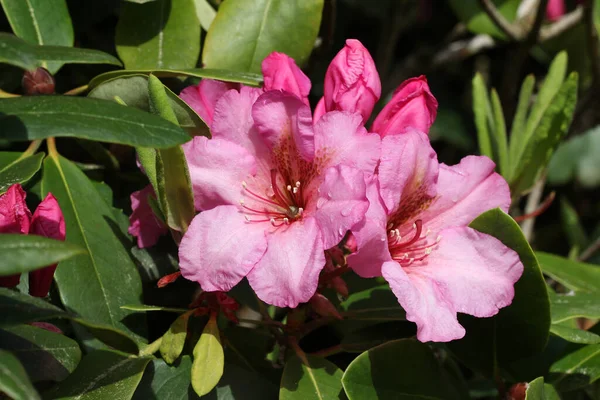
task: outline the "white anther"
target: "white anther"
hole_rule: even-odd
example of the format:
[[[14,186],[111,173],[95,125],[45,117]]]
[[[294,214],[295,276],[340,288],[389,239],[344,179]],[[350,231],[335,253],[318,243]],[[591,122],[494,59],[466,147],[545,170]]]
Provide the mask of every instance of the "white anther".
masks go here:
[[[283,220],[286,225],[289,224],[289,220],[287,217],[283,219]]]
[[[402,237],[401,237],[399,229],[395,229],[396,235],[398,237],[399,241]]]
[[[270,218],[270,222],[274,227],[275,225],[275,218]]]
[[[439,234],[436,239],[436,243],[439,243],[442,238],[441,234],[440,236]]]
[[[431,232],[430,228],[429,230],[428,228],[424,235],[425,237],[429,235]]]
[[[412,229],[416,229],[417,228],[416,223],[413,223],[412,227],[414,228]]]
[[[408,253],[404,253],[403,258],[405,259],[409,257]]]
[[[390,236],[393,237],[394,237],[395,233],[396,234],[395,230],[390,230]]]
[[[252,222],[251,221],[247,215],[244,216],[246,221],[248,222]]]
[[[293,193],[296,194],[298,193],[298,187],[294,187],[293,189]]]
[[[239,202],[241,206],[242,204],[242,207],[245,203],[243,199],[240,199]]]
[[[298,210],[298,215],[302,215],[304,211],[304,210],[301,206]]]
[[[287,185],[286,189],[289,191],[293,190],[292,189],[292,186],[291,185]]]
[[[245,188],[247,187],[247,183],[244,181],[242,181],[242,187]]]
[[[432,248],[427,248],[425,252],[426,255],[430,255],[432,251]]]
[[[301,185],[300,181],[297,181],[295,184],[295,185],[298,189]]]

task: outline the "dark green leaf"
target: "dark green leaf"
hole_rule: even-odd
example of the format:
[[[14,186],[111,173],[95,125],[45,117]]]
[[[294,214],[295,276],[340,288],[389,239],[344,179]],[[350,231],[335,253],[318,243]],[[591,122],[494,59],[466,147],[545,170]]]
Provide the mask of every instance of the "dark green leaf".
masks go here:
[[[26,295],[19,292],[0,287],[0,314],[3,318],[0,318],[0,327],[8,327],[30,322],[46,320],[56,318],[66,317],[69,315],[59,308],[39,298]]]
[[[60,156],[51,156],[45,161],[42,188],[42,193],[52,192],[58,200],[64,215],[68,242],[79,244],[87,249],[89,254],[62,262],[58,267],[55,276],[62,302],[66,307],[92,323],[106,324],[132,335],[141,341],[146,329],[144,315],[130,313],[119,306],[126,304],[141,304],[142,287],[140,277],[136,268],[118,236],[120,232],[112,210],[100,196],[88,178],[71,162]]]
[[[196,14],[194,0],[157,0],[143,4],[124,3],[121,8],[121,13],[116,30],[116,48],[127,69],[168,68],[195,68],[200,52],[200,27]]]
[[[0,136],[8,140],[22,141],[55,137],[73,137],[138,146],[164,148],[184,143],[190,139],[184,130],[160,118],[130,107],[125,107],[110,101],[69,96],[25,96],[11,99],[0,99]]]
[[[233,71],[221,69],[198,69],[157,69],[135,70],[121,70],[109,72],[96,76],[89,84],[90,90],[104,82],[111,79],[133,75],[145,74],[144,75],[152,74],[158,77],[187,77],[213,79],[228,82],[234,82],[257,87],[262,83],[262,75],[254,73],[248,72]]]
[[[18,274],[31,271],[54,264],[72,257],[76,255],[85,254],[85,250],[79,246],[72,244],[44,237],[33,235],[0,234],[0,251],[3,255],[0,258],[0,276]]]
[[[7,351],[0,350],[0,392],[4,393],[14,400],[38,400],[41,398],[32,385],[27,375],[25,370],[16,357]]]
[[[524,267],[523,275],[515,285],[515,295],[511,305],[500,310],[496,317],[479,319],[465,315],[459,317],[459,320],[466,330],[466,338],[449,343],[449,348],[471,367],[481,370],[488,375],[493,375],[495,359],[501,367],[515,360],[539,353],[543,350],[548,339],[550,324],[550,306],[546,286],[535,255],[516,222],[509,216],[499,209],[493,209],[482,214],[471,223],[470,227],[495,237],[508,247],[517,252]]]
[[[97,50],[89,49],[76,48],[64,46],[41,45],[33,45],[12,35],[4,33],[0,33],[0,63],[4,63],[16,66],[26,70],[33,70],[41,66],[48,66],[52,69],[63,64],[108,64],[121,66],[121,62],[116,58],[109,54]]]
[[[187,334],[187,327],[189,318],[194,311],[192,310],[181,315],[172,323],[167,332],[163,335],[160,350],[162,357],[168,364],[172,364],[181,354],[183,350]]]
[[[191,381],[194,391],[200,396],[207,394],[216,386],[223,374],[224,364],[224,354],[220,339],[220,333],[214,316],[212,316],[207,323],[198,342],[195,346],[193,352],[194,357],[191,374]]]
[[[572,353],[557,361],[551,366],[550,371],[554,376],[553,385],[562,391],[572,390],[592,383],[600,377],[600,344],[592,344],[584,347]]]
[[[508,173],[509,164],[508,153],[508,147],[504,115],[498,94],[495,89],[492,89],[491,94],[491,105],[495,129],[494,130],[494,139],[496,146],[498,163],[500,172],[505,177]]]
[[[600,294],[600,269],[592,265],[568,259],[547,253],[541,252],[535,252],[543,272],[566,287],[577,292],[582,292]]]
[[[141,305],[137,305],[124,305],[120,308],[128,310],[132,311],[141,312],[162,311],[167,312],[184,313],[189,311],[188,309],[157,306]]]
[[[16,162],[22,155],[24,153],[18,152],[0,152],[0,170],[3,170],[8,167],[12,164]]]
[[[4,0],[0,1],[14,33],[19,37],[29,43],[35,45],[47,45],[72,46],[74,41],[74,35],[70,17],[65,0],[30,0],[26,1],[16,0]],[[51,73],[54,73],[63,65],[59,63],[46,63],[42,57],[42,67],[46,67]]]
[[[191,400],[197,398],[191,389],[190,382],[190,377],[192,362],[190,356],[183,356],[176,365],[170,366],[160,359],[155,359],[148,365],[147,370],[142,379],[133,397],[134,400],[146,400],[150,399],[171,400],[179,400],[184,399]]]
[[[131,399],[140,381],[144,370],[151,358],[141,358],[133,356],[127,356],[116,352],[104,350],[97,350],[84,357],[73,374],[44,395],[45,399],[83,400],[102,399]]]
[[[509,160],[516,161],[518,154],[521,150],[521,146],[525,145],[525,128],[532,94],[535,83],[535,78],[533,74],[529,74],[523,82],[520,90],[518,102],[510,133],[509,152]]]
[[[366,326],[344,334],[340,345],[342,350],[346,352],[356,352],[361,353],[371,348],[391,340],[402,338],[413,337],[416,333],[416,328],[415,324],[407,321],[389,321]]]
[[[323,358],[307,355],[302,353],[300,356],[293,356],[286,362],[282,376],[279,397],[280,400],[288,400],[317,399],[321,400],[338,399],[342,390],[342,381],[343,371],[334,364]]]
[[[466,23],[467,27],[471,32],[479,34],[487,34],[503,40],[506,36],[487,15],[477,0],[449,0],[449,4],[454,12],[460,20]],[[509,21],[513,21],[516,17],[518,7],[521,0],[493,0],[493,2],[502,15]]]
[[[16,160],[12,163],[0,169],[0,195],[7,191],[10,186],[16,183],[24,184],[31,179],[40,168],[45,153],[38,153],[19,160]]]
[[[381,345],[359,355],[348,367],[343,376],[342,381],[345,392],[350,400],[393,399],[455,399],[460,398],[459,392],[452,385],[448,375],[438,363],[434,355],[428,346],[415,340],[407,339],[401,339]]]
[[[587,188],[593,188],[600,185],[600,159],[596,156],[600,151],[600,127],[596,127],[584,133],[568,140],[561,144],[554,154],[549,164],[548,171],[548,182],[555,185],[565,184],[574,179],[583,186]]]
[[[111,79],[102,83],[93,89],[88,95],[90,97],[108,100],[113,100],[115,96],[119,96],[127,106],[141,109],[145,111],[149,111],[148,81],[147,75],[128,75]],[[170,104],[177,118],[178,124],[187,131],[191,136],[198,136],[198,135],[210,137],[210,132],[204,121],[199,117],[197,113],[180,98],[167,88],[165,86],[165,90],[169,98]]]
[[[0,330],[0,348],[12,352],[23,365],[32,381],[61,381],[74,371],[81,358],[81,352],[78,343],[62,334],[28,325],[21,325]]]
[[[575,318],[583,318],[596,319],[600,318],[600,298],[598,294],[580,293],[561,295],[555,294],[549,290],[550,298],[552,321],[554,323],[558,323]]]
[[[478,72],[473,79],[472,84],[473,109],[477,131],[480,154],[494,159],[493,144],[492,146],[493,131],[494,125],[490,126],[489,122],[493,121],[493,117],[488,92],[482,77]]]
[[[551,333],[564,339],[572,343],[585,344],[595,344],[600,343],[600,336],[592,332],[585,331],[580,329],[572,328],[556,324],[552,324],[550,330]]]
[[[312,51],[319,29],[324,0],[259,0],[250,2],[245,0],[229,0],[221,5],[206,37],[202,57],[203,64],[209,68],[219,68],[240,71],[260,72],[263,59],[273,51],[284,52],[294,59],[298,65],[303,65]]]
[[[109,325],[100,324],[79,318],[69,317],[72,321],[83,326],[96,338],[102,342],[118,350],[129,353],[137,354],[139,350],[138,346],[133,338],[126,333]]]
[[[573,255],[576,256],[588,245],[589,240],[585,231],[582,226],[579,216],[577,212],[566,198],[561,198],[560,200],[562,225],[572,250],[574,251]]]

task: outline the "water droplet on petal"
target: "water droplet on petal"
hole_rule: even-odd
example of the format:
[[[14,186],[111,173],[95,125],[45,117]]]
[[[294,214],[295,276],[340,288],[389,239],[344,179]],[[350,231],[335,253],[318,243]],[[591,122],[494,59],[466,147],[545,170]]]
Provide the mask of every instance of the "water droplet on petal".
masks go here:
[[[349,216],[350,215],[352,211],[352,207],[348,207],[341,210],[341,215],[345,217]]]
[[[332,198],[332,193],[330,192],[328,192],[327,195],[328,198]]]

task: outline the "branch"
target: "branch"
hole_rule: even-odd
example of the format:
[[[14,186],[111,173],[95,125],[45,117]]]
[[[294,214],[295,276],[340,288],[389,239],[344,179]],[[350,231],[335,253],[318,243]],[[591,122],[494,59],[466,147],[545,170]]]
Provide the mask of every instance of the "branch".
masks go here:
[[[594,0],[587,0],[584,4],[583,13],[588,37],[589,55],[591,59],[592,66],[593,82],[596,86],[600,84],[600,56],[598,48],[599,44],[598,35],[594,21]]]
[[[479,0],[480,5],[493,22],[513,41],[520,41],[524,35],[522,31],[519,27],[512,24],[500,13],[491,0]]]
[[[580,261],[587,261],[594,253],[600,249],[600,238],[598,238],[587,248],[582,252],[578,259]]]
[[[576,9],[560,18],[558,21],[550,25],[545,26],[541,28],[540,35],[540,41],[543,42],[556,37],[575,26],[583,19],[584,15],[584,8],[579,5]]]

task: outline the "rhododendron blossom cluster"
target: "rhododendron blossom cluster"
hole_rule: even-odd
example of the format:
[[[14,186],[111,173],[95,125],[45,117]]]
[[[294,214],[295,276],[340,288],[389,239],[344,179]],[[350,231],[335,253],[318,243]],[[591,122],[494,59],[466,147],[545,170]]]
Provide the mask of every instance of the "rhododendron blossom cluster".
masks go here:
[[[449,341],[463,337],[466,330],[457,322],[457,312],[488,318],[513,301],[515,283],[524,271],[518,255],[495,238],[467,227],[476,216],[497,206],[507,212],[511,200],[507,182],[494,171],[495,164],[486,157],[468,156],[455,166],[440,165],[427,135],[437,113],[437,102],[422,75],[403,82],[370,124],[372,113],[381,96],[381,84],[372,57],[358,40],[349,40],[327,68],[323,97],[312,113],[307,99],[312,83],[289,56],[274,52],[263,61],[264,86],[256,88],[206,79],[182,92],[181,97],[208,123],[213,138],[195,137],[184,148],[193,188],[196,215],[180,243],[179,258],[182,277],[198,282],[204,291],[227,292],[245,278],[260,299],[271,305],[293,308],[306,301],[318,305],[321,313],[340,317],[334,309],[327,311],[327,300],[319,292],[319,277],[332,273],[331,257],[344,261],[344,256],[335,256],[343,244],[353,252],[347,258],[347,265],[363,278],[382,276],[389,284],[410,321],[416,322],[419,341]],[[140,247],[153,245],[166,227],[152,217],[151,208],[146,203],[152,191],[147,189],[132,196],[133,215],[130,233],[138,237]]]

